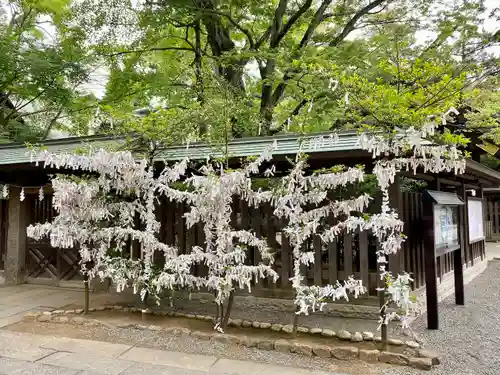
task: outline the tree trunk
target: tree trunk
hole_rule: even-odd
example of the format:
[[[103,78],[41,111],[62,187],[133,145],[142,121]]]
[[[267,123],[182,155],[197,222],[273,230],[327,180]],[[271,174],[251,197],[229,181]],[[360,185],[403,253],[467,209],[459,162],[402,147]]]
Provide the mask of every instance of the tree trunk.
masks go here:
[[[222,320],[221,327],[224,331],[225,330],[228,324],[232,308],[232,307],[234,303],[234,292],[231,292],[229,296],[226,310],[225,315],[224,315]]]
[[[293,337],[296,337],[297,335],[298,325],[299,319],[299,315],[297,314],[298,310],[298,306],[295,311],[295,313],[293,319],[293,328],[292,333]]]
[[[386,311],[385,298],[386,292],[385,281],[384,284],[384,289],[380,291],[379,292],[379,302],[381,310],[380,311],[380,316],[383,322],[381,326],[381,332],[382,350],[386,350],[388,346],[388,327],[386,323],[384,323],[385,321],[386,315]]]
[[[224,25],[220,15],[209,12],[216,10],[212,0],[195,0],[195,4],[203,13],[203,9],[209,10],[208,12],[204,12],[202,18],[203,23],[206,29],[208,43],[210,44],[213,56],[217,58],[234,51],[235,49],[235,45],[231,38],[229,28]],[[236,60],[229,63],[219,63],[217,66],[217,73],[228,83],[238,91],[244,91],[243,68],[241,61]]]
[[[87,315],[89,311],[89,279],[87,274],[85,274],[84,277],[84,300],[85,298],[84,305],[84,314]]]

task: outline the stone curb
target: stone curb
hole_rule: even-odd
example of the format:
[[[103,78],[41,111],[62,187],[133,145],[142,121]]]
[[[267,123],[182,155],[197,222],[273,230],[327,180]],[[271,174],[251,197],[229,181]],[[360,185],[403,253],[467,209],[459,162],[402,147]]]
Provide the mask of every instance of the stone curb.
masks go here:
[[[158,326],[145,324],[123,324],[111,328],[130,328],[142,330],[161,331],[177,336],[190,335],[199,339],[217,341],[223,343],[235,344],[250,347],[256,347],[262,350],[274,350],[284,353],[293,353],[310,356],[331,357],[343,360],[359,359],[368,362],[380,362],[392,364],[409,366],[424,370],[429,370],[440,362],[439,358],[433,351],[420,349],[420,345],[412,341],[404,341],[390,338],[388,344],[392,346],[406,347],[415,352],[415,358],[403,354],[391,352],[381,352],[377,350],[366,350],[355,347],[356,343],[367,341],[381,342],[381,338],[370,332],[357,332],[353,334],[347,331],[341,331],[335,332],[318,328],[298,327],[300,332],[327,337],[336,338],[347,345],[330,347],[324,344],[312,345],[294,342],[293,340],[281,339],[276,340],[251,338],[246,336],[239,336],[215,332],[211,333],[190,330],[186,328],[178,327],[163,328]],[[24,315],[23,320],[28,321],[58,323],[91,326],[107,326],[107,324],[83,315],[83,308],[74,310],[55,310],[51,312],[29,312]],[[109,310],[114,310],[128,312],[137,312],[160,316],[173,316],[214,322],[213,318],[209,316],[187,314],[179,312],[154,312],[133,307],[110,306],[91,308],[89,312]],[[230,319],[229,325],[235,327],[250,327],[292,333],[292,325],[273,324],[239,319]]]

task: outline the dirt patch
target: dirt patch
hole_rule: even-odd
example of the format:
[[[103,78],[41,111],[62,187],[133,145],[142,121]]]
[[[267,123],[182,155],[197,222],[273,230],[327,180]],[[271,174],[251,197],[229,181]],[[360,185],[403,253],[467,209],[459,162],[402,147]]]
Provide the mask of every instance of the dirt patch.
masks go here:
[[[101,322],[105,325],[115,327],[127,325],[154,325],[163,329],[167,328],[176,327],[186,328],[192,331],[199,331],[209,333],[213,333],[213,323],[197,319],[189,319],[184,317],[166,316],[160,316],[152,314],[143,315],[141,312],[125,312],[117,310],[92,311],[87,317]],[[291,334],[282,331],[276,332],[269,329],[264,329],[248,327],[230,327],[226,328],[226,333],[240,337],[244,336],[261,340],[267,340],[274,341],[280,339],[293,339],[293,341],[309,345],[327,345],[331,347],[342,346],[355,346],[361,349],[380,349],[380,344],[372,341],[355,342],[345,341],[335,338],[298,332],[296,337],[292,337]],[[407,355],[411,357],[415,355],[415,351],[405,346],[390,346],[390,351]],[[72,304],[69,309],[73,308]]]

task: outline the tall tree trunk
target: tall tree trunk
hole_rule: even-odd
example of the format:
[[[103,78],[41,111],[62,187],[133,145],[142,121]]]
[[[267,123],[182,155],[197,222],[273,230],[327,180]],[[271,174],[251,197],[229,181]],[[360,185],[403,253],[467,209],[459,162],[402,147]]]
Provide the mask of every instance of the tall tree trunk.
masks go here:
[[[211,47],[212,53],[214,57],[219,58],[226,54],[235,50],[235,44],[231,38],[229,28],[224,25],[220,15],[208,11],[216,11],[213,0],[195,0],[195,4],[203,13],[203,9],[209,10],[202,15],[202,20],[207,32],[207,40]],[[241,61],[237,60],[229,63],[219,62],[217,66],[217,73],[224,78],[226,82],[236,89],[236,91],[244,91],[243,68]]]
[[[222,320],[221,327],[224,331],[225,330],[228,324],[232,308],[232,307],[234,303],[234,292],[231,292],[229,296],[227,306],[226,311],[224,315]]]
[[[87,274],[85,274],[84,277],[84,314],[87,315],[89,311],[89,278]]]

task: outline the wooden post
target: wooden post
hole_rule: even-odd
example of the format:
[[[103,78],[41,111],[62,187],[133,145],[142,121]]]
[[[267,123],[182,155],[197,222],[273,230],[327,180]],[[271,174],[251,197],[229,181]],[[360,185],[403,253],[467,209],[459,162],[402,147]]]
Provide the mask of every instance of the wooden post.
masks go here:
[[[463,270],[464,264],[464,256],[467,250],[468,244],[468,228],[466,224],[467,222],[467,205],[465,204],[458,208],[459,212],[458,219],[460,249],[453,252],[454,270],[455,298],[457,305],[465,305],[464,290]],[[458,195],[466,204],[467,198],[464,184],[458,188]]]
[[[424,232],[425,270],[426,292],[427,309],[428,329],[432,329],[435,330],[439,328],[438,311],[438,301],[437,282],[436,265],[435,248],[433,203],[428,200],[424,200],[423,205],[423,212]]]
[[[27,200],[20,202],[20,195],[21,189],[16,187],[11,187],[9,194],[7,242],[7,250],[5,266],[5,277],[7,285],[14,285],[23,283],[25,281],[27,241],[27,230],[29,214]]]

